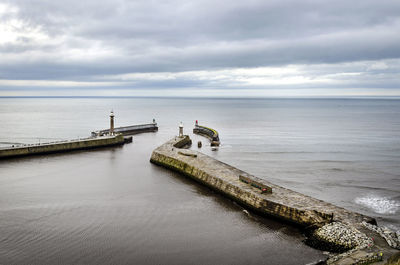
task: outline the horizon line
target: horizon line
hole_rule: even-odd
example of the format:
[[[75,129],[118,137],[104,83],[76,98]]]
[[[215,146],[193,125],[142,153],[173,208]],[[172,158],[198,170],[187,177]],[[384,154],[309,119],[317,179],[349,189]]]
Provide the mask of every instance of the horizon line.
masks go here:
[[[201,97],[179,96],[0,96],[1,99],[10,98],[72,98],[70,99],[77,98],[149,98],[172,99],[400,99],[400,96],[383,96],[375,95],[371,96],[367,95],[357,96],[276,96],[254,97],[217,97],[219,96],[213,97]]]

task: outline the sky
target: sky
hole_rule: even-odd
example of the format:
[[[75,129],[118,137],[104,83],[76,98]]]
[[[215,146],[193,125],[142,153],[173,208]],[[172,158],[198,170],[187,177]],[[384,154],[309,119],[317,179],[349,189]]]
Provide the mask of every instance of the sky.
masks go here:
[[[221,97],[295,97],[400,96],[400,0],[337,0],[333,1],[317,0],[248,0],[244,1],[220,0],[145,0],[141,1],[115,0],[0,0],[0,96],[168,96]]]

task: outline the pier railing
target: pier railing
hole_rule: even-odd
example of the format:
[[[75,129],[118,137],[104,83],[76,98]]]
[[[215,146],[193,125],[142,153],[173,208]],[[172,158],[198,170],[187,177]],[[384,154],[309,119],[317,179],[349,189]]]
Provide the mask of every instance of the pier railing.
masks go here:
[[[66,152],[76,150],[92,149],[102,147],[121,145],[131,141],[125,139],[122,134],[114,134],[116,135],[95,137],[81,138],[62,141],[56,141],[43,143],[29,144],[7,147],[9,148],[0,148],[0,159],[13,157],[44,154],[63,152]]]
[[[94,136],[90,136],[92,137],[87,137],[72,139],[55,141],[38,143],[26,144],[21,143],[15,144],[8,146],[4,147],[0,147],[0,150],[15,148],[33,147],[38,146],[44,146],[49,145],[62,144],[66,143],[82,141],[91,140],[98,137]],[[104,137],[108,137],[106,136],[101,136]]]

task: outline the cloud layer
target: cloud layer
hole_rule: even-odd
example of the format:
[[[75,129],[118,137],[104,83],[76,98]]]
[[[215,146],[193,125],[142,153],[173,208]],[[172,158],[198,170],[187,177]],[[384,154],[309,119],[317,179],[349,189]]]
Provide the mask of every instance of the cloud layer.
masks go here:
[[[400,95],[400,1],[380,1],[290,1],[211,1],[207,0],[185,1],[144,1],[106,0],[34,1],[14,0],[0,2],[0,95],[28,95],[43,91],[50,94],[76,94],[79,87],[91,95],[104,94],[115,95],[118,90],[121,95],[149,91],[155,95],[174,90],[220,91],[224,95],[241,90],[268,96],[268,91],[281,91],[282,95],[301,95],[312,88],[319,93],[348,95],[348,91],[357,91],[357,95]]]

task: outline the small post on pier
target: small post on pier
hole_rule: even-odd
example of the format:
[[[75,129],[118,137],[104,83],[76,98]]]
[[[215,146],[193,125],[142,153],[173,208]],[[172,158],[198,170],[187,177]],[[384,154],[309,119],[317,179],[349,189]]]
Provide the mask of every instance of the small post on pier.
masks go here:
[[[184,123],[180,122],[179,127],[179,137],[183,137],[183,124]]]
[[[114,116],[113,109],[110,114],[110,131],[109,133],[110,135],[114,135]]]
[[[198,126],[198,120],[195,121],[195,126]]]

